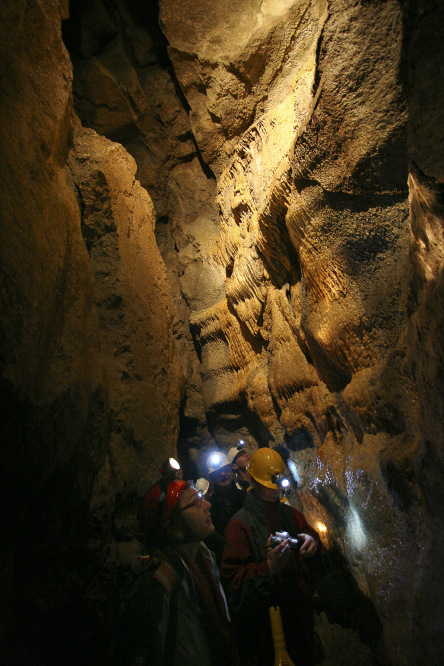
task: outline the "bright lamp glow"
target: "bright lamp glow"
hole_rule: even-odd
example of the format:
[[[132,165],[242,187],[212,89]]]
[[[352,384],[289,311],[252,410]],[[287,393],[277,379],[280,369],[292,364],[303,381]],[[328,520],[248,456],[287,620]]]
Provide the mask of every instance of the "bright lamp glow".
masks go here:
[[[321,533],[325,533],[327,532],[327,528],[325,524],[323,522],[319,521],[315,524],[317,531]]]
[[[216,453],[215,453],[210,456],[210,464],[215,468],[221,465],[222,459],[220,455]]]
[[[180,466],[178,462],[173,458],[169,458],[169,463],[172,468],[178,470],[180,469]]]
[[[288,488],[290,484],[289,480],[285,478],[283,480],[282,478],[281,484],[282,488]]]

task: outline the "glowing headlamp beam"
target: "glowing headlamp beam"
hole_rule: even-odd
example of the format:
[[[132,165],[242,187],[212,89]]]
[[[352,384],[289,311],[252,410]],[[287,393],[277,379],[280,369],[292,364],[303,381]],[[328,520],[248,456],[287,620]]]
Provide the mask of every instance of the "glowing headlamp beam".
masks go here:
[[[290,483],[289,479],[282,474],[277,474],[273,475],[271,479],[273,483],[285,490],[285,489],[289,489]]]
[[[171,457],[164,461],[159,470],[162,476],[165,477],[173,478],[177,477],[177,475],[180,469],[180,465],[176,459]]]
[[[222,462],[222,459],[220,455],[218,454],[212,454],[210,458],[210,464],[214,467],[212,468],[216,468],[220,466]]]
[[[290,459],[287,461],[287,465],[295,481],[299,486],[300,483],[300,479],[295,462]]]

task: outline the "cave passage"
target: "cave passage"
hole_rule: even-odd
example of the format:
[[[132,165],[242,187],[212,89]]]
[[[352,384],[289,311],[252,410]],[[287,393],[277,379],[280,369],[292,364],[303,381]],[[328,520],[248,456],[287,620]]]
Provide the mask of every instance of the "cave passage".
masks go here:
[[[177,456],[185,481],[206,477],[209,453],[227,453],[241,441],[250,455],[261,447],[283,447],[293,485],[289,501],[319,533],[326,552],[312,573],[319,664],[326,666],[440,666],[444,661],[444,623],[441,584],[444,561],[443,366],[444,146],[444,6],[436,0],[421,4],[413,0],[228,0],[219,4],[206,0],[4,0],[0,13],[0,137],[3,157],[0,167],[0,366],[2,523],[0,593],[0,664],[31,666],[119,664],[116,648],[121,612],[142,569],[137,509],[165,459]]]

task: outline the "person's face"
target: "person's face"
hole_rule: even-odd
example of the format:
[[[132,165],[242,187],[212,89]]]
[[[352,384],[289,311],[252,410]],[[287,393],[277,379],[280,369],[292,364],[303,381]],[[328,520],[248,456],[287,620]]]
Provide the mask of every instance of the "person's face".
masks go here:
[[[248,453],[249,452],[242,452],[236,457],[234,462],[233,465],[233,469],[239,469],[243,471],[245,471],[250,461],[250,457]]]
[[[271,489],[264,486],[255,481],[254,482],[254,488],[258,497],[262,500],[267,502],[274,503],[279,498],[280,492],[279,488],[275,489]]]
[[[227,489],[230,485],[232,480],[232,471],[230,465],[226,465],[212,473],[212,481],[219,489],[223,490]]]
[[[211,504],[202,497],[200,497],[200,493],[194,488],[187,488],[181,494],[178,501],[181,517],[191,531],[200,540],[205,539],[213,533],[215,529],[211,520],[210,513]]]

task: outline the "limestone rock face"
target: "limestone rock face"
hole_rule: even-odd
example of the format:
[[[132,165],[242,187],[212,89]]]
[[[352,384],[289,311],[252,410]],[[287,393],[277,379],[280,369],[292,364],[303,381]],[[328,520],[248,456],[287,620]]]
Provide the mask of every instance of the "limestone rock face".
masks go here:
[[[324,29],[319,65],[320,79],[315,87],[316,61],[306,73],[306,83],[300,98],[300,82],[286,99],[256,122],[242,137],[231,163],[219,179],[218,202],[223,223],[215,249],[215,258],[227,270],[226,293],[228,307],[255,340],[250,356],[235,360],[243,371],[226,395],[223,380],[206,400],[207,407],[233,400],[235,394],[256,412],[254,400],[247,396],[248,372],[265,363],[270,370],[267,427],[293,429],[307,424],[305,415],[313,411],[313,421],[323,420],[331,400],[326,395],[345,388],[359,372],[383,363],[397,342],[404,320],[402,285],[408,254],[407,152],[405,143],[406,107],[397,73],[400,55],[401,17],[395,3],[386,7],[387,19],[376,35],[368,30],[362,44],[362,25],[378,24],[374,8],[357,20],[358,8],[339,5],[331,11]],[[218,336],[205,334],[209,315],[214,321],[214,305],[210,312],[202,312],[191,320],[202,327],[201,343],[213,345],[216,351],[206,351],[204,356],[212,358],[222,353]],[[386,76],[375,85],[375,69],[363,66],[372,51],[385,53]],[[355,47],[349,51],[350,58],[336,58],[344,38]],[[393,144],[389,163],[375,156]],[[317,407],[304,407],[308,394],[316,393]],[[359,80],[359,100],[347,94]],[[236,338],[230,354],[235,359],[241,347]],[[312,437],[317,440],[320,434],[311,425]],[[364,162],[366,183],[361,182]],[[220,374],[225,374],[225,364],[220,364]],[[222,300],[220,308],[225,312],[227,305]],[[214,365],[210,380],[215,383]],[[229,338],[223,329],[219,337]],[[295,112],[295,98],[300,105]]]
[[[78,129],[74,135],[74,148],[70,156],[70,165],[82,212],[82,234],[89,252],[94,273],[97,308],[100,326],[100,353],[107,384],[110,413],[110,452],[119,492],[124,493],[128,485],[142,494],[146,485],[146,469],[151,467],[155,474],[156,461],[161,460],[176,435],[181,371],[176,356],[172,332],[173,312],[170,289],[165,268],[154,238],[155,215],[153,205],[147,193],[134,178],[136,167],[134,160],[121,146],[96,135],[95,131]],[[136,444],[135,451],[128,447],[130,440]],[[151,446],[143,446],[148,440]]]
[[[266,105],[256,104],[262,69],[246,94],[232,78],[240,71],[247,78],[246,54],[262,28],[271,28],[263,16],[264,5],[237,3],[231,15],[222,17],[216,8],[181,5],[175,14],[168,0],[162,0],[160,22],[169,42],[169,53],[191,109],[192,126],[203,155],[218,175],[218,202],[222,227],[213,254],[226,273],[225,298],[190,318],[201,349],[204,406],[218,442],[229,448],[240,435],[252,446],[288,441],[298,470],[300,502],[313,523],[327,524],[328,540],[344,555],[362,592],[371,599],[384,627],[385,656],[392,664],[419,664],[425,655],[437,664],[443,647],[435,648],[441,616],[437,596],[427,612],[422,603],[431,570],[442,571],[441,528],[435,536],[432,517],[424,519],[427,505],[437,509],[430,492],[431,476],[419,472],[422,459],[433,459],[440,470],[441,435],[431,424],[441,428],[442,396],[435,388],[441,363],[431,349],[423,357],[423,335],[442,356],[439,269],[441,258],[441,186],[429,177],[439,177],[439,154],[424,147],[429,138],[427,123],[436,107],[441,83],[430,93],[412,65],[427,30],[428,16],[416,31],[407,5],[403,16],[398,3],[330,2],[327,16],[320,3],[307,9],[313,31],[291,79],[284,78],[278,65]],[[425,58],[418,54],[421,71],[432,70],[431,53],[438,53],[433,37]],[[403,612],[419,627],[413,646],[408,625],[391,620]],[[408,188],[408,157],[420,160],[428,179],[412,164]],[[410,97],[406,100],[401,74],[408,67]],[[286,3],[286,19],[303,5]],[[268,39],[270,58],[269,69],[279,63]],[[439,133],[438,110],[431,135]],[[239,140],[237,136],[247,122],[248,128]],[[427,421],[420,415],[423,399]]]
[[[155,3],[128,2],[105,3],[97,0],[87,6],[75,5],[65,29],[65,39],[69,47],[74,69],[73,93],[75,109],[83,124],[110,139],[121,143],[136,160],[137,168],[136,177],[148,191],[155,207],[157,243],[167,268],[169,281],[173,291],[175,316],[174,335],[179,356],[186,379],[186,395],[181,408],[181,440],[188,442],[191,432],[196,432],[196,444],[200,445],[203,438],[209,442],[214,441],[207,428],[203,403],[200,368],[189,326],[190,313],[207,308],[223,296],[223,273],[212,257],[212,249],[219,230],[219,222],[215,203],[216,185],[211,171],[202,164],[191,129],[186,100],[178,94],[179,87],[168,63],[165,39],[157,23]]]
[[[178,430],[178,413],[183,380],[173,341],[173,302],[165,268],[154,238],[155,215],[151,199],[135,178],[136,164],[122,147],[96,135],[92,130],[74,129],[71,88],[72,66],[62,41],[60,3],[35,1],[1,4],[1,139],[4,155],[0,166],[2,215],[0,257],[2,445],[0,454],[3,536],[1,542],[1,632],[0,661],[12,664],[17,658],[29,663],[100,663],[111,651],[110,637],[119,608],[117,566],[137,560],[135,509],[165,456],[175,453]]]
[[[283,102],[299,83],[298,98],[302,111],[310,83],[308,74],[313,71],[317,40],[327,15],[327,2],[313,0],[281,0],[273,1],[245,0],[217,5],[209,0],[197,3],[187,0],[160,0],[160,24],[168,40],[169,52],[178,80],[190,106],[190,119],[194,135],[205,160],[217,174],[221,173],[242,134],[259,116]]]

